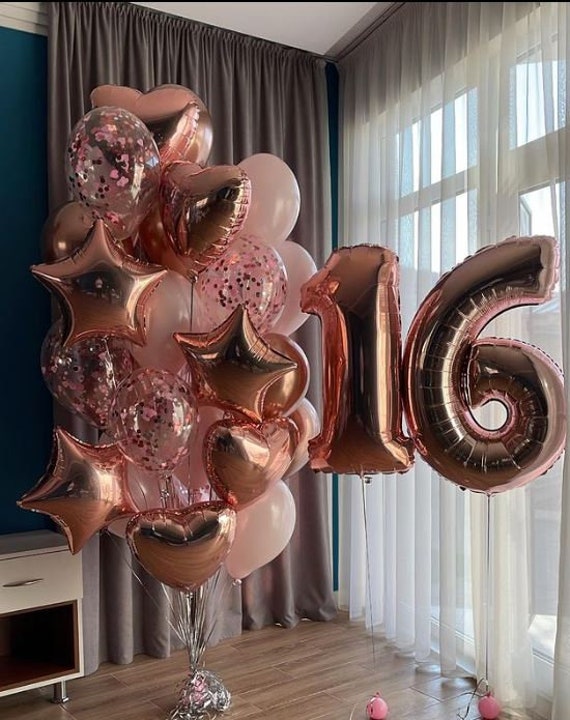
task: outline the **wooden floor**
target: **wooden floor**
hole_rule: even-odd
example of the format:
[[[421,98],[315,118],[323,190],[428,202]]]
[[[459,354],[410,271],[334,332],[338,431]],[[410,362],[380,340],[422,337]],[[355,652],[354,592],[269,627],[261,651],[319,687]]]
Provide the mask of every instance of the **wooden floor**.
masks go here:
[[[208,650],[206,666],[220,675],[233,695],[232,708],[221,716],[224,720],[269,720],[366,720],[365,706],[368,698],[380,689],[390,707],[389,720],[457,720],[457,712],[467,705],[472,682],[465,679],[445,680],[440,677],[436,665],[418,666],[410,657],[399,654],[379,638],[375,638],[373,655],[371,638],[359,625],[349,624],[341,614],[338,619],[330,623],[303,622],[292,631],[274,627],[248,632]],[[67,683],[71,700],[64,707],[48,703],[50,688],[17,694],[0,699],[0,719],[8,720],[164,720],[176,701],[176,688],[185,675],[185,654],[181,651],[165,661],[140,656],[130,665],[104,665],[93,675]],[[479,716],[474,707],[468,718],[474,720]]]

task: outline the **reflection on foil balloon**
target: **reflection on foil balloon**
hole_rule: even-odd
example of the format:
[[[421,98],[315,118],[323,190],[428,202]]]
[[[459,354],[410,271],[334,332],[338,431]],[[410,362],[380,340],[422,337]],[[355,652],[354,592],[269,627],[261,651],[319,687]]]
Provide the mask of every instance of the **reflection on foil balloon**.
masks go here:
[[[135,362],[127,344],[112,337],[92,337],[76,343],[65,349],[62,346],[63,323],[59,319],[50,329],[42,345],[41,356],[41,369],[44,380],[54,397],[65,407],[96,427],[103,428],[107,426],[110,407],[117,386],[135,370]]]
[[[214,574],[226,558],[234,538],[236,521],[236,512],[223,502],[208,502],[195,505],[185,510],[153,510],[138,514],[128,523],[126,535],[130,548],[145,569],[156,579],[171,587],[187,591],[195,590]]]
[[[566,434],[564,385],[560,371],[550,358],[536,348],[514,340],[491,338],[477,339],[484,327],[502,312],[518,306],[540,304],[550,299],[557,276],[558,254],[554,239],[546,237],[511,238],[497,245],[484,248],[443,276],[422,304],[411,326],[405,353],[406,409],[408,424],[418,450],[429,464],[442,475],[461,487],[491,495],[529,482],[550,468],[564,448]],[[506,409],[507,419],[499,429],[489,430],[481,426],[472,414],[472,408],[490,401],[499,401]]]
[[[179,261],[183,264],[187,278],[193,280],[222,254],[240,230],[247,215],[250,193],[250,184],[246,174],[240,168],[228,165],[216,166],[204,169],[194,163],[179,161],[170,164],[163,172],[160,194],[161,215],[166,236]],[[168,253],[157,257],[149,257],[155,262],[168,261]],[[178,271],[178,266],[170,268]]]
[[[46,473],[34,487],[22,497],[18,504],[22,508],[46,514],[60,526],[66,537],[72,554],[79,552],[93,535],[114,520],[136,509],[128,491],[125,460],[116,445],[92,445],[79,441],[60,427],[54,430],[54,441],[50,463]]]
[[[308,360],[304,352],[300,346],[288,337],[272,333],[265,336],[265,339],[272,348],[294,362],[296,367],[280,378],[270,387],[265,397],[264,412],[264,418],[288,416],[299,406],[307,391],[309,384],[310,372]]]
[[[213,139],[212,122],[207,109],[202,100],[191,90],[180,85],[168,84],[156,87],[144,93],[130,87],[110,85],[99,86],[91,92],[91,101],[93,106],[114,106],[126,109],[142,120],[151,132],[158,147],[163,166],[175,160],[187,160],[202,165],[206,163],[211,150]]]
[[[70,257],[54,263],[33,266],[31,270],[35,277],[54,293],[61,306],[64,323],[64,348],[86,338],[100,335],[124,338],[138,344],[143,344],[145,340],[144,308],[149,295],[167,273],[164,269],[138,262],[129,257],[115,243],[104,223],[100,220],[95,223],[82,248]]]
[[[292,454],[292,435],[296,432],[294,427],[287,419],[281,418],[257,425],[226,420],[214,424],[210,429],[204,441],[204,453],[207,473],[212,487],[218,496],[240,511],[266,492],[269,488],[279,480],[290,463]]]
[[[66,155],[66,169],[68,186],[75,200],[88,210],[94,219],[102,218],[112,227],[114,236],[120,240],[131,235],[157,198],[160,181],[160,162],[159,153],[151,134],[142,121],[130,112],[117,107],[99,107],[90,111],[76,124],[71,133]]]
[[[197,284],[197,289],[213,327],[221,323],[240,305],[244,307],[257,331],[262,335],[273,326],[282,313],[287,293],[287,277],[284,264],[276,251],[253,238],[241,236],[233,241],[230,248],[213,264],[201,274]]]
[[[383,472],[406,472],[413,463],[413,442],[403,434],[400,389],[401,326],[399,308],[399,275],[397,258],[393,252],[382,247],[362,245],[335,251],[324,266],[302,289],[302,310],[319,315],[322,326],[323,364],[323,422],[321,432],[309,445],[312,469],[328,472],[364,474]]]
[[[129,460],[147,470],[167,472],[173,470],[188,453],[190,439],[196,415],[194,395],[189,385],[179,377],[165,371],[144,368],[136,371],[120,385],[114,398],[109,417],[109,430],[121,450]]]
[[[269,387],[279,378],[296,367],[295,363],[269,346],[256,331],[243,308],[239,307],[223,324],[209,333],[177,333],[175,337],[184,352],[191,371],[193,389],[199,402],[203,404],[214,404],[232,411],[241,413],[258,422],[262,421],[265,396]]]

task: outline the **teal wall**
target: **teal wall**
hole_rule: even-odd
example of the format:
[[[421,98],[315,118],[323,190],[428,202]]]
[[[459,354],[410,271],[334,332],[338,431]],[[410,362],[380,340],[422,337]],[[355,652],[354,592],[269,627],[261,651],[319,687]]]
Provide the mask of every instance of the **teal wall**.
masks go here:
[[[39,367],[40,345],[49,325],[49,295],[30,274],[29,266],[40,261],[39,242],[42,225],[47,215],[46,138],[47,108],[47,38],[0,27],[0,146],[0,247],[0,399],[0,534],[46,527],[44,516],[17,508],[16,501],[24,492],[32,487],[44,471],[49,458],[52,422],[50,395],[44,386]]]

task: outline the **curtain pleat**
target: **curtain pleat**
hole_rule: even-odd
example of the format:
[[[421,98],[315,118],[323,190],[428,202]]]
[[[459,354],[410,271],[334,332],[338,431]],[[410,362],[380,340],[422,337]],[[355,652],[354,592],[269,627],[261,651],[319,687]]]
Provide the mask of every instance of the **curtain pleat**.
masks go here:
[[[94,87],[104,84],[126,85],[144,91],[163,84],[179,84],[190,88],[203,99],[213,119],[214,141],[210,164],[235,163],[254,153],[267,152],[281,157],[295,173],[301,190],[302,208],[291,238],[308,250],[318,266],[323,264],[331,248],[330,175],[327,96],[324,62],[306,53],[145,9],[130,3],[88,2],[49,2],[48,77],[49,186],[51,208],[68,199],[63,168],[64,153],[71,128],[90,108],[89,96]],[[330,565],[327,489],[324,477],[305,469],[289,482],[297,505],[297,526],[290,545],[280,557],[248,578],[241,589],[234,588],[215,639],[275,622],[291,627],[301,619],[328,620],[335,614]],[[165,598],[149,577],[144,581],[150,592],[143,593],[131,574],[129,553],[121,541],[105,536],[94,538],[83,554],[85,582],[84,614],[86,670],[93,671],[103,659],[128,663],[138,651],[161,657],[171,651]],[[308,397],[317,406],[320,387],[320,348],[317,324],[310,320],[296,337],[306,351],[313,373]],[[75,426],[75,433],[84,436],[85,429]]]

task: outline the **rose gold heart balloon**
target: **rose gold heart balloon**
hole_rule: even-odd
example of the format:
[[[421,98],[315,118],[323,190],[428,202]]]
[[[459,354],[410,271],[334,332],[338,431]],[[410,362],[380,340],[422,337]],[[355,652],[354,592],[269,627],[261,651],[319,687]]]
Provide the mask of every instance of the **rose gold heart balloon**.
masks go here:
[[[195,590],[213,575],[227,556],[235,534],[236,512],[223,502],[205,502],[196,504],[184,511],[158,509],[143,512],[133,517],[127,525],[126,537],[131,550],[143,566],[154,578],[171,587],[186,591]]]
[[[294,427],[287,419],[281,418],[257,425],[245,422],[241,423],[230,420],[224,420],[214,424],[206,436],[204,443],[204,454],[207,473],[211,484],[218,496],[222,498],[240,510],[253,502],[279,480],[290,463],[292,455],[292,433],[296,432]]]
[[[163,173],[160,195],[161,213],[166,236],[178,259],[182,261],[187,278],[192,280],[222,254],[240,230],[246,218],[249,204],[251,187],[247,175],[238,167],[229,165],[215,166],[202,170],[198,164],[180,161],[170,164]],[[171,269],[178,271],[177,266]]]
[[[178,160],[187,160],[202,165],[206,163],[210,153],[213,140],[212,123],[207,108],[199,97],[189,89],[178,85],[162,85],[144,93],[130,87],[109,85],[96,87],[91,94],[92,107],[109,106],[120,107],[129,111],[141,119],[150,130],[158,147],[162,165]]]

